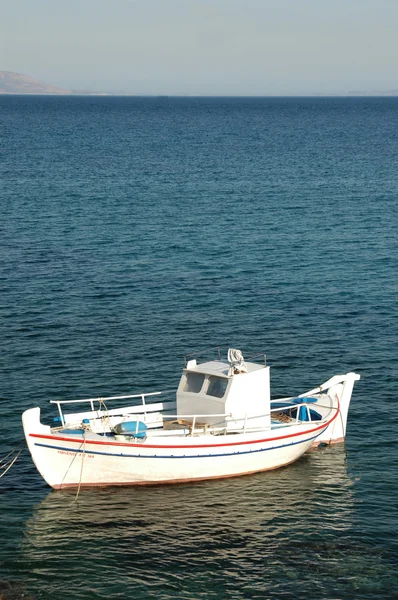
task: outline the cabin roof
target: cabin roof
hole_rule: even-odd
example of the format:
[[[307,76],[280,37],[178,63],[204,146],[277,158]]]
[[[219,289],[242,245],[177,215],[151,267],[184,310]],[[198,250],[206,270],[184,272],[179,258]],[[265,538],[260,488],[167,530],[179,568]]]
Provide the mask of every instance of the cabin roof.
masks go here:
[[[205,374],[223,376],[228,377],[230,366],[228,362],[221,361],[215,360],[217,361],[210,361],[195,365],[188,368],[185,370],[190,372],[192,371]],[[255,363],[245,362],[246,367],[248,373],[259,370],[264,368],[264,365],[259,364]]]

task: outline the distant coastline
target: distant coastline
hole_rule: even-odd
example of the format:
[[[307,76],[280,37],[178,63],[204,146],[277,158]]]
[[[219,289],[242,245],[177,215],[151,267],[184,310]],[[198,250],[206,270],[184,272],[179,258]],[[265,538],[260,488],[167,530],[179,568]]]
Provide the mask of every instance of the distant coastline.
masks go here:
[[[76,95],[88,95],[105,96],[109,94],[103,92],[84,90],[75,90],[59,88],[59,87],[47,84],[25,75],[13,72],[5,71],[0,71],[0,94],[3,95],[61,95],[65,96]]]
[[[60,88],[51,84],[47,84],[23,74],[7,71],[0,71],[0,95],[42,95],[65,96],[121,96],[156,97],[162,98],[173,97],[209,97],[213,96],[226,97],[333,97],[398,97],[398,89],[386,90],[356,90],[344,92],[326,93],[293,94],[281,94],[271,93],[267,94],[243,95],[197,94],[185,94],[181,93],[171,94],[151,94],[124,92],[110,92],[86,90],[76,90]]]

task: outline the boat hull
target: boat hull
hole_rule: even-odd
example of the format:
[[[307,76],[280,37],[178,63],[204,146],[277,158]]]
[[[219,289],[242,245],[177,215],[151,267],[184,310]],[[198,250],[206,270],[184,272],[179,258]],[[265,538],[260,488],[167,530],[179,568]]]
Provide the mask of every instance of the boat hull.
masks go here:
[[[143,485],[173,483],[232,477],[279,468],[297,460],[311,447],[318,436],[322,435],[331,422],[302,424],[284,429],[253,433],[221,436],[208,435],[184,437],[180,436],[163,437],[154,435],[139,443],[130,443],[110,441],[97,435],[88,433],[81,435],[54,435],[49,428],[40,423],[40,410],[36,408],[25,412],[23,418],[25,433],[34,463],[47,483],[55,489],[83,486]]]

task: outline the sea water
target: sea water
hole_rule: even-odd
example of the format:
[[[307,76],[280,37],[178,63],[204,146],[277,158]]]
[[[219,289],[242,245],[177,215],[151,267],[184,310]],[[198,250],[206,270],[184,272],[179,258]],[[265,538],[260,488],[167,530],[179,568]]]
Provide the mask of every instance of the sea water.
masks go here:
[[[38,474],[26,449],[0,483],[0,592],[7,598],[70,599],[123,598],[174,600],[282,598],[331,599],[390,599],[397,595],[397,306],[398,98],[169,98],[0,96],[0,449],[0,457],[23,442],[21,412],[40,405],[44,421],[53,416],[48,400],[113,395],[172,389],[177,385],[186,352],[220,345],[241,348],[245,355],[265,351],[271,370],[272,396],[300,394],[336,374],[354,371],[362,376],[354,387],[345,446],[320,448],[285,469],[233,479],[163,487],[81,490],[76,504],[73,493],[51,491]]]

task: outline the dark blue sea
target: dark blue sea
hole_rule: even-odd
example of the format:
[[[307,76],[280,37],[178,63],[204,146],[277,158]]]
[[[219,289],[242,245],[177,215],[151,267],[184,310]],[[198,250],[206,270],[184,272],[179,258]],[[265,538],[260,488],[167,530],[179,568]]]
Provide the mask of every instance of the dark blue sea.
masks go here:
[[[318,449],[286,469],[233,479],[163,487],[81,490],[76,504],[74,493],[54,492],[42,481],[26,449],[0,482],[0,597],[5,599],[78,600],[133,598],[137,600],[344,599],[398,599],[398,455],[397,450],[398,268],[398,98],[171,98],[2,96],[0,102],[0,456],[23,443],[21,412],[40,405],[45,420],[51,416],[49,400],[113,395],[172,389],[177,385],[186,352],[220,345],[240,348],[245,355],[265,351],[271,370],[272,396],[300,394],[334,375],[356,370],[362,377],[353,390],[346,445]]]

